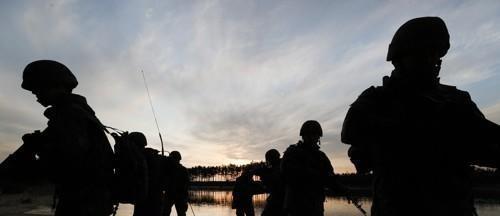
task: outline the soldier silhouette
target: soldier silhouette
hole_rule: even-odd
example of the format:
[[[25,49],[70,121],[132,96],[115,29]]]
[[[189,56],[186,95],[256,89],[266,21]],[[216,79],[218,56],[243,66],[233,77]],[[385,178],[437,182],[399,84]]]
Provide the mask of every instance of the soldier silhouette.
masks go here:
[[[232,209],[236,209],[236,216],[254,216],[255,214],[253,202],[253,195],[260,193],[262,190],[261,186],[253,180],[254,170],[247,167],[241,174],[238,178],[236,178],[235,184],[232,193]]]
[[[166,184],[164,204],[163,215],[165,216],[169,216],[171,212],[171,208],[175,205],[176,211],[178,216],[185,215],[188,208],[188,204],[189,194],[188,196],[189,182],[190,180],[188,171],[180,162],[182,158],[180,153],[177,151],[172,151],[169,155],[167,164],[166,169]]]
[[[143,133],[139,132],[131,132],[129,136],[132,143],[137,146],[143,157],[140,159],[144,161],[145,166],[140,169],[145,171],[145,177],[144,181],[139,183],[146,184],[145,187],[141,185],[139,188],[146,188],[145,193],[141,192],[142,196],[138,196],[135,204],[134,205],[134,216],[160,216],[161,214],[162,201],[161,172],[161,166],[162,158],[158,153],[159,151],[151,148],[147,148],[147,140]]]
[[[441,59],[447,52],[450,46],[448,29],[440,17],[422,17],[407,21],[396,31],[388,50],[387,61],[391,61],[395,68],[389,77],[384,77],[383,86],[371,87],[364,91],[351,106],[344,121],[342,133],[342,142],[351,145],[348,154],[358,173],[374,172],[372,216],[418,215],[460,215],[467,216],[475,214],[471,189],[470,164],[499,167],[500,153],[499,147],[500,133],[499,126],[487,120],[473,102],[467,92],[459,90],[453,86],[441,84],[439,78]]]
[[[334,170],[328,157],[320,149],[320,138],[323,134],[321,126],[316,120],[308,120],[302,126],[300,131],[301,141],[294,145],[290,145],[285,152],[282,160],[281,169],[285,188],[284,205],[286,215],[295,216],[321,216],[324,214],[325,188],[329,188],[335,191],[342,192],[348,190],[338,183],[335,177]]]
[[[45,161],[51,178],[55,184],[58,200],[55,213],[56,216],[99,216],[110,215],[112,211],[111,188],[113,169],[112,159],[113,152],[100,122],[84,97],[71,93],[78,84],[77,80],[70,70],[61,63],[50,60],[39,60],[28,64],[24,70],[22,88],[32,92],[37,97],[37,101],[44,107],[48,107],[44,113],[48,120],[48,126],[40,133],[27,134],[23,136],[24,142],[30,144],[41,160]]]
[[[265,191],[269,193],[269,194],[266,200],[266,204],[262,213],[262,216],[277,216],[284,215],[283,210],[284,188],[280,169],[281,165],[281,161],[280,154],[277,149],[272,149],[265,152],[266,166],[255,170],[255,175],[259,176],[264,186]]]

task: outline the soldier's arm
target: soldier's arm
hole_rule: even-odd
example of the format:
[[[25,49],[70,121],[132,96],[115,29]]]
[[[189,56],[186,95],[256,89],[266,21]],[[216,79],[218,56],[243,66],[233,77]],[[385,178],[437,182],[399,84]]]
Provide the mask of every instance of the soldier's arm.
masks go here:
[[[42,144],[42,139],[40,131],[35,131],[34,133],[26,134],[22,137],[23,143],[17,150],[8,156],[5,160],[0,163],[0,177],[10,177],[14,171],[18,172],[22,169],[27,169],[26,165],[30,165],[37,160],[36,155],[40,155],[40,147]]]
[[[351,161],[355,166],[357,173],[361,173],[359,174],[370,172],[373,168],[372,161],[370,153],[369,139],[368,139],[370,131],[368,123],[367,124],[369,118],[360,110],[355,107],[351,107],[348,112],[344,121],[341,134],[341,139],[343,143],[350,145],[350,147],[348,151],[348,155]]]
[[[464,100],[466,104],[465,112],[467,124],[471,125],[472,140],[470,140],[470,151],[472,164],[489,167],[500,168],[500,126],[485,118],[485,117],[474,102],[472,100],[470,96],[467,92],[462,92]]]
[[[301,167],[299,162],[296,157],[294,150],[297,147],[290,146],[285,152],[282,159],[281,166],[281,172],[284,179],[284,180],[288,182],[293,181],[299,178],[298,172],[302,171],[296,168]]]
[[[339,182],[337,176],[331,163],[327,156],[323,153],[321,156],[322,163],[323,163],[326,170],[325,171],[327,184],[326,185],[328,188],[338,194],[348,194],[349,189],[346,186]]]
[[[253,181],[252,182],[250,186],[251,191],[252,195],[261,194],[268,192],[265,188],[265,187],[261,182],[257,182]]]
[[[476,133],[478,146],[473,150],[474,154],[473,153],[472,163],[481,166],[500,168],[500,126],[486,119],[484,119],[478,124]]]
[[[53,160],[54,169],[59,170],[59,173],[64,172],[68,172],[64,177],[70,177],[72,172],[78,172],[78,169],[83,165],[85,160],[89,160],[88,155],[91,144],[95,144],[90,138],[91,135],[89,129],[91,129],[88,120],[77,113],[71,112],[65,110],[60,112],[55,116],[49,119],[48,127],[42,132],[47,141],[47,153],[49,156],[50,160]]]

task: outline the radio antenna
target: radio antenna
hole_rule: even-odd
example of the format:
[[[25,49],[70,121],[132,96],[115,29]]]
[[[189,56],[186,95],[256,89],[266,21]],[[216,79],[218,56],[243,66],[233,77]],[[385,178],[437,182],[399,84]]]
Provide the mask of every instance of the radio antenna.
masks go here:
[[[144,71],[142,69],[141,71],[144,83],[147,93],[149,100],[150,105],[153,115],[157,129],[161,144],[161,153],[163,157],[164,155],[164,145],[162,137],[159,126],[156,115],[155,110],[153,105],[152,100],[147,83]]]

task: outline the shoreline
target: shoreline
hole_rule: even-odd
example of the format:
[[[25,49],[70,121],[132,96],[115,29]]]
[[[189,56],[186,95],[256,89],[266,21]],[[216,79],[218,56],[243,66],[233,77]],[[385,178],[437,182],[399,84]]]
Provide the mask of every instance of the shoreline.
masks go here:
[[[479,185],[472,188],[474,196],[477,198],[483,198],[496,199],[500,200],[500,184],[485,184],[483,185]],[[191,182],[190,186],[190,190],[221,190],[228,191],[232,190],[233,186],[234,186],[234,182],[226,181],[215,181],[213,182]],[[350,188],[353,193],[352,195],[357,196],[368,197],[372,195],[372,191],[371,186],[352,186],[346,183],[346,186]],[[327,190],[327,195],[336,196],[343,196],[341,195],[337,195],[328,191]]]
[[[44,185],[38,185],[27,188],[23,193],[14,193],[10,194],[4,193],[0,194],[0,215],[18,216],[41,215],[54,215],[50,210],[50,206],[52,206],[53,186],[48,184]],[[500,185],[482,185],[473,188],[474,193],[476,200],[490,200],[496,203],[500,203]],[[234,183],[230,182],[192,182],[190,190],[193,191],[231,191]],[[350,187],[354,190],[352,196],[369,199],[371,195],[371,191],[370,187]],[[326,194],[330,197],[343,197],[345,196],[328,193]]]

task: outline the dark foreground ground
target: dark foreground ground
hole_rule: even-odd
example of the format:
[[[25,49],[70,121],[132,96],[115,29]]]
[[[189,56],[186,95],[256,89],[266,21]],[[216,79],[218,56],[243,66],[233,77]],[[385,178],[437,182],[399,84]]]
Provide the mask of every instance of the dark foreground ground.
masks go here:
[[[52,215],[47,207],[53,205],[53,187],[47,184],[43,185],[32,186],[19,193],[0,193],[0,216],[19,216],[42,215]],[[495,185],[490,184],[488,185],[478,186],[474,188],[476,198],[481,199],[485,199],[500,200],[500,184]],[[194,190],[232,190],[233,182],[193,182],[191,189]],[[370,187],[352,187],[355,196],[370,196]]]
[[[53,187],[47,185],[43,186],[39,185],[28,188],[22,193],[4,193],[0,194],[0,215],[5,216],[17,216],[40,215],[50,215],[50,212],[47,212],[47,206],[52,206],[53,194]]]

